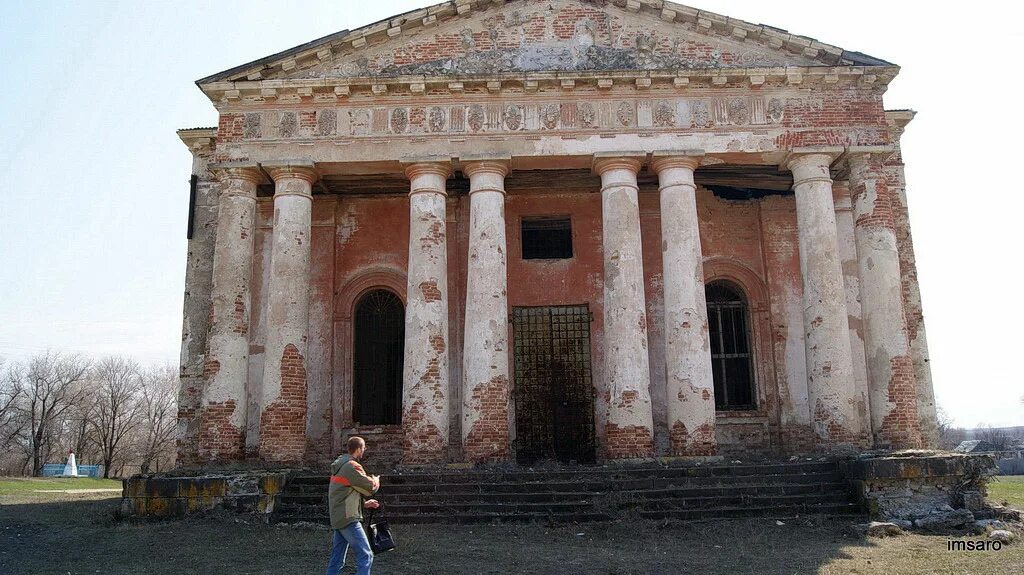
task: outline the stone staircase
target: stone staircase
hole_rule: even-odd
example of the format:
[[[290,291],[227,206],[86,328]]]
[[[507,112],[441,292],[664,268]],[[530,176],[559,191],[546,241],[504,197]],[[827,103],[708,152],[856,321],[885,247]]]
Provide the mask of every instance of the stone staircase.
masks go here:
[[[782,518],[810,514],[857,514],[862,512],[836,462],[812,462],[742,465],[663,466],[654,463],[629,467],[598,466],[540,470],[483,471],[479,470],[404,473],[384,476],[377,497],[387,508],[387,519],[392,523],[466,523],[498,521],[541,521],[564,522],[603,521],[626,517],[691,520],[762,516]],[[270,519],[274,522],[328,522],[327,497],[328,475],[297,475],[290,477]]]

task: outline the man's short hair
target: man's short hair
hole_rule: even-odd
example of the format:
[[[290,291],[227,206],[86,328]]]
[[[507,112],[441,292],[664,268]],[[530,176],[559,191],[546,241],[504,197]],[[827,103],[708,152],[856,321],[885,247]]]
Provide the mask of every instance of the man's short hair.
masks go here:
[[[354,436],[348,439],[347,446],[348,453],[352,454],[353,453],[358,450],[365,447],[365,441],[362,437]]]

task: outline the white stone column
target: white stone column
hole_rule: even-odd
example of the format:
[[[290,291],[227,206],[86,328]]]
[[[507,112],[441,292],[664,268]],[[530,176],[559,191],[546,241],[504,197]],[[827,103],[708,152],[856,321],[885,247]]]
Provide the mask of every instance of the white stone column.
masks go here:
[[[199,454],[202,461],[227,461],[244,459],[247,400],[246,389],[249,353],[250,288],[253,258],[256,187],[263,177],[255,164],[224,164],[217,167],[221,183],[217,223],[216,241],[214,245],[211,298],[211,319],[204,373],[206,379],[199,435]]]
[[[871,438],[869,396],[860,287],[860,278],[857,266],[857,252],[854,234],[853,209],[848,181],[836,181],[833,185],[833,195],[837,225],[837,236],[839,253],[844,280],[848,318],[848,331],[850,338],[853,376],[860,419],[864,424],[863,435],[867,438]]]
[[[463,172],[470,180],[470,221],[463,360],[463,388],[462,443],[466,461],[477,462],[506,460],[509,456],[509,397],[508,324],[505,201],[504,180],[509,171],[508,159],[464,161]]]
[[[604,347],[605,375],[610,393],[605,431],[606,452],[609,459],[650,457],[653,453],[653,417],[651,404],[646,311],[638,198],[637,174],[642,165],[644,154],[595,154],[594,170],[602,179],[603,250],[604,256]]]
[[[670,449],[673,456],[714,456],[716,452],[714,387],[698,216],[695,193],[694,171],[699,165],[703,151],[689,154],[655,154],[652,166],[659,176],[662,235],[665,330],[666,392]]]
[[[408,163],[405,172],[410,181],[410,233],[406,319],[402,423],[404,435],[403,462],[409,464],[423,464],[443,462],[447,459],[449,432],[449,328],[446,223],[446,181],[452,172],[449,162],[430,162]]]
[[[863,436],[864,423],[859,413],[854,382],[843,277],[838,249],[837,230],[829,166],[840,150],[793,153],[787,161],[787,166],[793,173],[796,199],[801,268],[803,283],[805,342],[811,422],[818,439],[825,448],[864,447],[867,439]]]
[[[302,460],[306,446],[306,388],[310,278],[312,185],[318,177],[312,161],[292,161],[263,165],[275,181],[274,211],[268,298],[265,358],[260,404],[260,457],[267,461],[292,462]]]
[[[902,282],[891,192],[883,176],[881,160],[866,153],[851,153],[848,159],[853,203],[854,233],[857,248],[868,373],[872,433],[877,447],[901,449],[921,447],[920,427],[917,410],[917,393],[903,301]]]

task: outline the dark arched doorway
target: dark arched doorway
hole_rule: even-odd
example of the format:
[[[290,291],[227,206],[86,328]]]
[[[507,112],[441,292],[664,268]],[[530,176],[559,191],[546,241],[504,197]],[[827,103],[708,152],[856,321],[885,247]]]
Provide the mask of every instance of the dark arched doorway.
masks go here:
[[[353,337],[354,378],[353,393],[353,419],[359,425],[399,425],[401,417],[405,314],[402,300],[390,290],[379,289],[368,292],[359,299],[355,307]]]

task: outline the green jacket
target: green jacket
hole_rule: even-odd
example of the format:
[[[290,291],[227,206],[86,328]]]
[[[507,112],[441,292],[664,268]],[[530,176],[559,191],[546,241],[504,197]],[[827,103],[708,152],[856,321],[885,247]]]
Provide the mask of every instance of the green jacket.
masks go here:
[[[363,503],[362,498],[372,495],[379,487],[378,482],[368,476],[361,465],[349,454],[345,454],[336,459],[331,465],[331,477],[329,489],[329,504],[331,529],[343,529],[352,523],[362,520]]]

